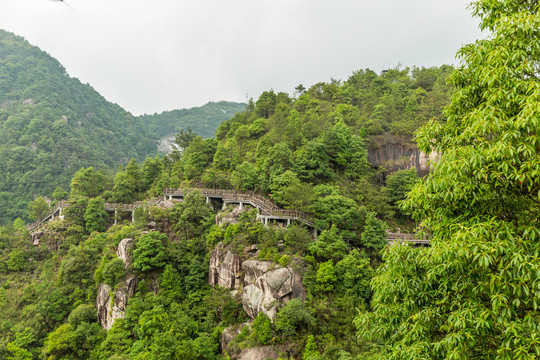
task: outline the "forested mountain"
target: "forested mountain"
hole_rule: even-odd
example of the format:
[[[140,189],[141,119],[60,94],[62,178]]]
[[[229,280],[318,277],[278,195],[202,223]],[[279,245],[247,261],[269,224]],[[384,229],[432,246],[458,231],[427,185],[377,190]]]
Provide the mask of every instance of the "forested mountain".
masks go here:
[[[234,113],[244,109],[245,105],[226,102],[210,103],[199,108],[170,111],[159,115],[136,117],[115,104],[110,103],[87,84],[82,84],[78,79],[70,77],[58,61],[23,39],[0,29],[0,225],[19,217],[27,220],[28,203],[38,195],[50,196],[57,186],[67,189],[71,178],[75,172],[84,167],[92,166],[98,169],[109,170],[112,181],[112,171],[132,158],[139,160],[157,153],[157,140],[163,135],[170,134],[189,127],[206,137],[212,137],[220,122],[231,117]]]
[[[215,131],[221,122],[230,118],[235,114],[245,109],[245,104],[223,101],[218,102],[210,102],[202,106],[188,109],[181,109],[163,112],[159,114],[145,115],[139,116],[150,131],[157,134],[161,138],[168,135],[173,135],[184,129],[192,128],[193,132],[205,138],[214,137]]]
[[[379,354],[379,343],[357,339],[353,322],[357,310],[368,311],[371,300],[369,282],[381,261],[380,250],[387,245],[385,229],[412,229],[413,223],[396,205],[418,180],[415,169],[398,171],[381,183],[367,160],[368,147],[388,139],[410,139],[414,130],[434,115],[444,121],[441,110],[453,90],[443,80],[453,69],[445,65],[440,68],[391,70],[378,74],[370,70],[360,70],[343,82],[318,83],[306,90],[300,85],[295,96],[267,91],[232,118],[221,123],[214,139],[184,132],[177,139],[184,152],[146,159],[141,165],[134,160],[118,170],[113,180],[91,166],[80,170],[72,177],[70,194],[57,192],[54,199],[68,198],[63,220],[55,220],[30,235],[19,220],[0,229],[0,280],[7,285],[0,290],[0,357],[29,359],[223,359],[226,352],[235,358],[240,352],[263,351],[266,357],[297,359],[370,359]],[[270,202],[283,209],[300,210],[307,222],[274,223],[264,226],[251,206],[224,206],[218,198],[206,199],[198,190],[187,193],[182,202],[169,201],[149,202],[135,211],[135,223],[131,224],[132,214],[106,210],[105,203],[131,203],[156,197],[163,200],[164,188],[209,188],[211,192],[227,189]],[[36,219],[48,211],[39,198],[31,203]]]
[[[0,30],[0,202],[0,224],[18,217],[26,218],[27,203],[38,195],[50,195],[57,186],[67,187],[73,174],[82,167],[92,166],[114,168],[129,161],[133,157],[140,159],[156,151],[156,139],[148,134],[141,120],[133,116],[118,106],[107,101],[92,88],[69,76],[58,61],[18,36]]]
[[[129,359],[221,360],[228,359],[346,360],[417,359],[537,359],[540,355],[539,271],[540,265],[540,173],[538,48],[538,7],[514,1],[477,0],[470,6],[490,35],[458,52],[464,64],[454,71],[451,67],[356,72],[347,80],[298,87],[295,96],[267,90],[244,110],[220,125],[215,138],[205,138],[185,131],[175,138],[184,151],[145,159],[141,166],[134,158],[112,178],[92,167],[79,169],[70,182],[70,193],[55,190],[55,200],[65,200],[62,215],[30,232],[21,219],[0,228],[0,358],[9,360],[60,359],[122,360]],[[389,141],[409,140],[415,129],[419,147],[427,153],[437,151],[438,158],[429,174],[420,180],[415,169],[397,171],[382,179],[368,163],[368,148]],[[429,247],[416,247],[406,242],[389,244],[386,231],[415,228],[430,241]],[[32,213],[39,219],[50,209],[41,197],[31,202]]]

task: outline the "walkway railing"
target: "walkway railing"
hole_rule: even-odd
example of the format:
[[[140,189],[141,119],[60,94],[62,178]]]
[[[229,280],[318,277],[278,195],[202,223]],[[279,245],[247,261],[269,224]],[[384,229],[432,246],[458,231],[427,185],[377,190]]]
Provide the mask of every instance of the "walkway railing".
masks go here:
[[[63,209],[67,207],[67,201],[65,200],[60,200],[48,213],[47,215],[42,218],[42,219],[30,224],[27,224],[26,227],[28,231],[32,231],[44,222],[48,220],[54,216],[58,211]]]
[[[234,190],[199,188],[191,188],[181,189],[165,188],[162,193],[166,196],[179,196],[184,197],[188,192],[197,191],[206,197],[220,198],[225,202],[241,202],[250,204],[260,209],[260,215],[270,217],[287,220],[298,220],[312,228],[315,229],[314,219],[301,211],[282,209],[270,200],[258,194],[242,193]],[[104,203],[105,210],[110,211],[133,211],[139,207],[154,206],[159,205],[159,200],[155,199],[151,199],[146,201],[139,201],[131,204],[115,203]],[[387,231],[387,238],[390,243],[395,242],[401,242],[412,243],[421,245],[430,243],[430,239],[424,238],[420,239],[417,234],[407,233],[395,233]],[[28,231],[32,231],[44,222],[53,217],[57,212],[61,211],[68,206],[67,201],[62,200],[55,205],[55,207],[41,220],[26,226]]]
[[[421,238],[418,237],[418,234],[412,233],[395,233],[387,231],[387,238],[389,242],[402,242],[418,244],[422,244],[426,245],[430,244],[430,240],[429,239],[425,237]]]
[[[315,227],[314,220],[308,215],[300,211],[294,210],[286,210],[279,207],[269,199],[257,194],[253,194],[237,192],[234,190],[214,189],[200,188],[191,188],[181,189],[165,188],[163,192],[165,196],[185,196],[185,194],[191,191],[199,191],[203,196],[220,198],[226,202],[246,202],[260,209],[261,215],[278,217],[278,218],[299,220],[300,221],[311,227]]]

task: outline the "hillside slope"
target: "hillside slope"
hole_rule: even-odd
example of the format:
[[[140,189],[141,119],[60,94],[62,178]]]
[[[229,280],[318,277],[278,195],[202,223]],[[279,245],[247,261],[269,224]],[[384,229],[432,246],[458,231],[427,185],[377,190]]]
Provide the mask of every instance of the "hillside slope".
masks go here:
[[[0,224],[18,217],[26,218],[26,203],[36,195],[49,194],[59,185],[66,188],[75,171],[88,166],[115,168],[135,157],[141,159],[156,151],[156,139],[148,135],[142,121],[116,105],[107,101],[90,86],[82,84],[78,79],[70,77],[59,62],[38,48],[31,45],[22,38],[0,30],[0,198],[2,205],[0,209]]]
[[[214,136],[216,130],[220,123],[231,118],[235,114],[245,109],[245,104],[224,101],[218,102],[210,102],[202,106],[188,109],[180,109],[162,112],[160,114],[146,115],[139,116],[150,131],[157,134],[161,137],[177,133],[182,129],[186,129],[189,127],[196,133],[206,138]]]

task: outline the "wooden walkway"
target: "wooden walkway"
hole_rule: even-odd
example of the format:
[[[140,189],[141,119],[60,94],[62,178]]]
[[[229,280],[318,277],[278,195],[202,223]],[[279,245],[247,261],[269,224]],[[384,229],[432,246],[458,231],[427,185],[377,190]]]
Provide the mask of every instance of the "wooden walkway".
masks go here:
[[[400,243],[408,243],[413,244],[419,246],[427,246],[430,244],[430,240],[426,238],[419,238],[417,234],[411,233],[395,233],[387,231],[387,237],[389,244]]]
[[[165,188],[163,192],[165,200],[177,198],[182,198],[190,192],[197,191],[209,201],[212,197],[222,200],[224,205],[232,203],[243,205],[248,204],[258,209],[259,213],[257,219],[267,224],[269,220],[275,220],[286,221],[288,225],[292,221],[298,221],[304,224],[314,231],[314,235],[316,236],[317,229],[313,218],[303,212],[296,210],[286,210],[279,207],[270,200],[260,195],[254,194],[236,192],[235,190],[214,189],[204,188],[189,188],[182,189]],[[160,200],[152,199],[145,201],[139,201],[131,204],[115,203],[104,203],[105,210],[114,212],[121,211],[132,212],[132,221],[134,221],[134,211],[139,207],[159,206]],[[425,238],[421,239],[415,234],[407,233],[395,233],[386,231],[389,244],[398,243],[407,243],[419,246],[428,246],[431,241]],[[57,217],[63,220],[63,211],[68,205],[67,201],[62,200],[40,221],[27,225],[28,231],[32,231],[45,222],[53,220]]]
[[[176,197],[183,197],[189,192],[194,191],[198,191],[207,198],[220,198],[225,204],[230,203],[249,204],[260,210],[259,218],[263,219],[296,220],[302,222],[311,228],[315,228],[314,219],[301,211],[293,210],[286,210],[279,207],[270,200],[260,195],[245,193],[240,193],[233,190],[199,188],[177,189],[166,188],[163,191],[165,197],[173,198]]]

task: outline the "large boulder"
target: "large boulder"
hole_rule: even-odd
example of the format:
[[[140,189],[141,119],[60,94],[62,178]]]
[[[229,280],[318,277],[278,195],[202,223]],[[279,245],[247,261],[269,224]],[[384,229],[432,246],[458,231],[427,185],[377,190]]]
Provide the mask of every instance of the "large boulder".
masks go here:
[[[277,267],[272,263],[264,261],[249,260],[242,263],[242,268],[245,274],[244,281],[245,286],[242,293],[242,302],[244,310],[253,320],[260,312],[264,312],[270,319],[274,319],[278,307],[283,304],[294,298],[300,298],[305,300],[305,289],[301,281],[301,276],[291,267]]]
[[[97,314],[98,320],[103,329],[109,330],[112,326],[115,320],[119,318],[124,318],[129,298],[133,296],[135,292],[137,284],[137,276],[132,276],[120,285],[118,290],[113,293],[113,297],[111,297],[111,288],[108,284],[101,283],[98,289],[98,294],[96,300]],[[111,307],[111,300],[114,298],[114,302]]]
[[[213,287],[218,286],[226,288],[230,290],[237,290],[242,288],[243,285],[241,269],[242,271],[240,256],[229,251],[225,251],[223,243],[219,243],[211,253],[209,271],[209,284]]]
[[[237,206],[230,211],[226,212],[220,212],[216,217],[216,225],[231,224],[237,224],[239,220],[240,216],[240,214],[244,212],[246,208]]]
[[[31,233],[31,240],[34,246],[35,245],[39,245],[40,240],[44,233],[44,232],[39,230]]]
[[[132,258],[133,240],[132,238],[125,238],[119,243],[117,251],[117,256],[121,259],[122,259],[126,268],[130,266],[132,262]]]
[[[263,347],[250,348],[242,350],[236,359],[241,360],[257,360],[278,359],[279,355],[271,346],[265,346]]]

